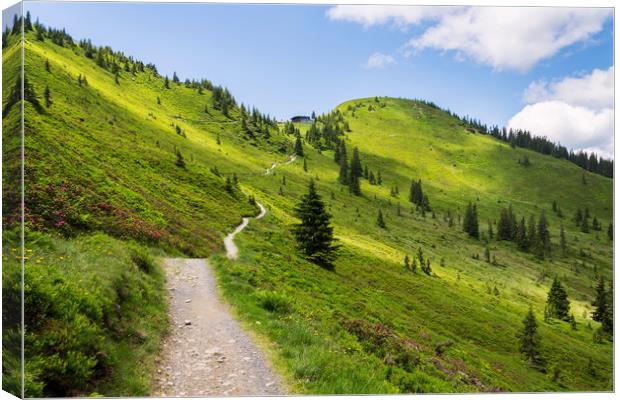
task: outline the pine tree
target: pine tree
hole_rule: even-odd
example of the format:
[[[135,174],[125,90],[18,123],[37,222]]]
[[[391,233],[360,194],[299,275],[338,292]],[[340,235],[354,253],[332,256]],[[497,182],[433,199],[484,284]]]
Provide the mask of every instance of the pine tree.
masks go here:
[[[607,235],[609,240],[613,240],[614,232],[613,227],[613,223],[610,222],[608,226]]]
[[[562,253],[562,255],[566,255],[567,248],[567,244],[566,240],[565,231],[563,224],[561,224],[560,233],[560,246]]]
[[[377,219],[376,224],[377,222],[377,226],[385,230],[386,226],[381,210],[378,211]]]
[[[349,173],[349,187],[351,193],[357,196],[361,195],[360,181],[359,180],[362,175],[362,168],[359,155],[359,151],[356,146],[353,150],[350,168]]]
[[[509,213],[509,209],[505,208],[500,211],[500,217],[497,224],[497,240],[512,240],[512,232],[511,219]]]
[[[175,83],[179,83],[180,81],[179,77],[177,76],[176,72],[173,72],[173,76],[172,81]]]
[[[432,272],[430,260],[431,259],[427,258],[425,263],[421,265],[421,268],[424,273],[430,276],[432,275]]]
[[[523,330],[520,336],[520,351],[527,359],[530,365],[537,365],[540,363],[539,354],[540,339],[537,330],[537,322],[532,307],[530,306],[529,310],[523,322]]]
[[[29,11],[27,11],[26,16],[26,17],[24,20],[24,31],[26,32],[31,31],[33,30],[32,25],[31,19],[31,15]]]
[[[169,80],[167,76],[165,76],[164,81],[164,86],[166,89],[170,89]]]
[[[479,228],[478,223],[477,208],[475,204],[469,203],[465,213],[465,216],[463,220],[463,230],[471,237],[475,238],[479,238]]]
[[[304,172],[307,172],[308,170],[306,158],[304,156],[303,163],[303,168]]]
[[[548,223],[545,214],[544,209],[541,213],[537,227],[537,237],[540,248],[539,251],[539,255],[543,257],[549,255],[551,251],[551,247],[550,234],[548,227]]]
[[[588,219],[584,214],[584,216],[581,220],[580,228],[581,232],[585,233],[589,233],[589,223]]]
[[[601,276],[596,288],[596,296],[594,302],[591,304],[596,308],[592,314],[592,319],[595,321],[600,322],[604,332],[609,333],[613,332],[613,326],[612,313],[610,312],[611,294],[606,291],[604,278]]]
[[[226,177],[225,184],[225,190],[230,193],[232,194],[233,192],[233,187],[232,182],[230,178],[231,177]]]
[[[378,171],[377,174],[377,185],[381,186],[382,184],[382,176],[380,171]]]
[[[47,72],[51,72],[51,68],[50,65],[49,60],[46,59],[45,64],[45,69]]]
[[[520,249],[524,251],[527,251],[529,247],[529,243],[527,235],[527,230],[524,217],[523,216],[517,227],[516,236],[515,235],[515,240]]]
[[[52,103],[51,98],[50,91],[48,86],[46,86],[44,92],[44,98],[47,109],[48,108],[50,107]]]
[[[569,314],[570,306],[567,293],[557,277],[555,277],[547,297],[547,304],[549,311],[550,317],[567,320]]]
[[[331,215],[326,211],[325,206],[319,194],[318,194],[313,180],[311,180],[308,189],[308,193],[303,196],[295,209],[295,215],[301,222],[293,227],[293,231],[297,244],[299,250],[310,260],[326,268],[333,269],[334,267],[333,263],[337,256],[337,251],[339,246],[335,244],[335,239],[333,233],[333,228],[330,223]]]
[[[404,260],[404,265],[405,269],[409,270],[410,268],[410,263],[409,256],[407,255],[405,255]]]
[[[537,237],[536,224],[535,219],[533,215],[531,215],[528,221],[527,236],[528,246],[531,248],[535,246],[537,241]]]
[[[297,135],[294,148],[294,152],[297,156],[302,157],[304,156],[303,145],[302,146],[301,136]]]
[[[582,223],[583,217],[582,210],[579,208],[578,208],[575,215],[573,219],[577,227],[580,227]]]
[[[485,259],[486,262],[489,263],[491,262],[491,257],[490,250],[488,246],[486,246],[485,249],[484,253]]]
[[[494,237],[493,226],[491,221],[489,219],[488,224],[488,237],[491,239],[495,238]]]
[[[425,263],[425,259],[423,254],[423,250],[419,247],[418,246],[417,255],[417,261],[419,264],[421,269],[424,268]]]
[[[345,151],[341,153],[340,160],[340,167],[338,180],[341,184],[345,185],[348,183],[349,179],[349,166],[347,158],[346,151]]]
[[[180,151],[177,148],[176,155],[176,160],[175,165],[176,165],[181,168],[185,169],[186,168],[186,164],[182,155]]]

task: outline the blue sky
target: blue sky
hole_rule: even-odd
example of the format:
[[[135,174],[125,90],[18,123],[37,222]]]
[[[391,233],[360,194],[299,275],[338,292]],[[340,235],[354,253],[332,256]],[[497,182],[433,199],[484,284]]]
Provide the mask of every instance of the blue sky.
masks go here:
[[[204,78],[228,87],[238,100],[282,119],[298,114],[322,113],[351,98],[381,95],[431,100],[460,114],[474,116],[486,123],[522,127],[561,141],[570,147],[592,149],[609,156],[613,151],[613,15],[611,10],[523,8],[405,7],[272,5],[77,3],[27,2],[24,7],[47,26],[64,27],[75,38],[90,38],[97,45],[108,45],[144,61],[155,63],[161,73],[171,75],[175,70],[181,78]],[[584,90],[588,93],[580,98],[574,92]]]

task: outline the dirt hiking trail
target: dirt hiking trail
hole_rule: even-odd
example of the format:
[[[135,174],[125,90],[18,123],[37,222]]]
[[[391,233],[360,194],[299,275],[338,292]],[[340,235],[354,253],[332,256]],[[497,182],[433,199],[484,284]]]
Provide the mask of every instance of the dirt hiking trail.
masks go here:
[[[228,306],[219,299],[213,274],[205,259],[166,259],[164,263],[167,276],[167,288],[170,294],[170,310],[172,322],[172,330],[163,343],[162,355],[158,364],[153,396],[165,397],[184,396],[220,396],[279,395],[284,394],[280,379],[270,368],[260,350],[232,317]]]
[[[172,325],[170,334],[164,339],[162,351],[159,357],[152,395],[160,397],[201,396],[264,396],[285,394],[281,379],[272,370],[261,351],[232,316],[228,305],[219,299],[214,275],[206,259],[166,258],[164,264],[167,279],[166,286],[169,293],[169,309]],[[238,259],[238,249],[234,242],[235,236],[246,228],[252,218],[244,217],[240,225],[223,239],[227,257],[231,260]],[[293,154],[286,163],[274,163],[263,173],[269,176],[277,166],[290,164],[297,159]],[[257,201],[260,212],[252,219],[259,219],[266,215],[267,209]]]

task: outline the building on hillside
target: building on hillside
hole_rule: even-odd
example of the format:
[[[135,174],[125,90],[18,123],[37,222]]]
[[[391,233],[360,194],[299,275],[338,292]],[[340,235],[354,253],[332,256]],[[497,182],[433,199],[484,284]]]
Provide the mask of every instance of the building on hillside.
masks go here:
[[[308,116],[293,116],[291,119],[292,122],[297,123],[307,123],[311,122],[311,118]]]

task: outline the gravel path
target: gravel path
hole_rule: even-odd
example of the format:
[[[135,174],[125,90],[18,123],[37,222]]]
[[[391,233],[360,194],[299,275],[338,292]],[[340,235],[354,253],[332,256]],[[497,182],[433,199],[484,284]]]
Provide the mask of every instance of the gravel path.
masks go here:
[[[280,395],[284,393],[280,379],[270,368],[260,350],[252,340],[232,317],[228,306],[218,298],[213,272],[205,259],[165,259],[164,264],[167,276],[167,288],[170,294],[170,311],[173,324],[172,331],[164,341],[162,353],[157,368],[157,376],[154,382],[153,396],[163,397],[180,396],[217,396]]]
[[[167,288],[170,293],[170,313],[173,324],[172,331],[164,341],[154,384],[153,396],[162,397],[191,396],[264,396],[285,394],[279,377],[271,370],[260,350],[232,317],[228,306],[218,299],[214,275],[206,259],[164,259],[167,281]],[[227,257],[232,260],[238,259],[238,250],[233,238],[247,227],[250,217],[244,217],[241,224],[224,239]],[[269,175],[277,166],[290,164],[297,159],[293,154],[284,164],[275,162],[264,174]],[[257,201],[260,211],[254,219],[261,219],[266,213],[265,207]]]

